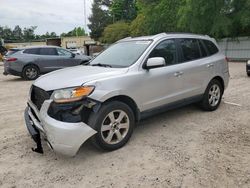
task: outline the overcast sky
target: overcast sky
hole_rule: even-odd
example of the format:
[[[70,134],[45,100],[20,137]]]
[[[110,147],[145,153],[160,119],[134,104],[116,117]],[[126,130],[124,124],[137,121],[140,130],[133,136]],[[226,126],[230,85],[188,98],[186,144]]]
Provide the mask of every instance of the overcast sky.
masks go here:
[[[60,35],[63,32],[67,32],[78,26],[84,27],[84,0],[0,0],[0,26],[8,26],[12,28],[16,25],[23,27],[38,26],[36,30],[36,34],[43,34],[47,32],[55,32]],[[87,8],[87,18],[91,13],[91,8],[92,0],[86,0]]]

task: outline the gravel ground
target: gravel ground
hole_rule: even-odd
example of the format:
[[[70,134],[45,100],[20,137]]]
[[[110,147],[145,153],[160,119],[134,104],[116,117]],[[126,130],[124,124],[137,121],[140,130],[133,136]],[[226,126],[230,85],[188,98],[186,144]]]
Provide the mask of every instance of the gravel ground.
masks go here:
[[[221,188],[226,187],[250,187],[250,86],[250,81],[245,72],[245,64],[237,63],[230,63],[231,81],[229,87],[225,93],[223,101],[219,109],[214,112],[204,112],[193,105],[161,114],[139,123],[129,143],[121,149],[113,152],[102,152],[97,150],[88,143],[84,144],[75,158],[65,158],[57,156],[46,147],[44,156],[30,151],[34,144],[27,132],[24,122],[23,113],[26,103],[29,88],[32,83],[16,77],[0,75],[0,91],[1,95],[0,102],[0,187],[116,187],[165,187],[217,187]],[[239,105],[228,104],[228,102],[237,104]],[[1,73],[4,67],[0,67]]]

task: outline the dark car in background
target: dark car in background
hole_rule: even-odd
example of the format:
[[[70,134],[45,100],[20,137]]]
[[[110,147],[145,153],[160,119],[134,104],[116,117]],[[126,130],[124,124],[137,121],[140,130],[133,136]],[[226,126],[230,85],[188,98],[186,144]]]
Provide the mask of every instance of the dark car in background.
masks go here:
[[[9,74],[22,77],[28,80],[32,80],[36,79],[39,75],[63,68],[75,66],[88,63],[91,59],[91,57],[84,55],[77,55],[65,49],[59,47],[51,46],[44,46],[40,47],[36,47],[16,48],[10,49],[4,57],[4,76]]]

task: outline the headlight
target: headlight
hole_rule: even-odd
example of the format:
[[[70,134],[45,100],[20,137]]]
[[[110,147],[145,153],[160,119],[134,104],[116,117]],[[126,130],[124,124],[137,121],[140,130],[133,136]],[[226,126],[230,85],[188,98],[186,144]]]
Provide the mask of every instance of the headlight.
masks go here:
[[[51,97],[56,103],[63,103],[72,102],[80,100],[85,97],[89,95],[93,92],[94,88],[94,86],[82,86],[78,87],[65,89],[57,90],[54,91]]]
[[[250,65],[250,60],[248,60],[247,63],[247,65]]]

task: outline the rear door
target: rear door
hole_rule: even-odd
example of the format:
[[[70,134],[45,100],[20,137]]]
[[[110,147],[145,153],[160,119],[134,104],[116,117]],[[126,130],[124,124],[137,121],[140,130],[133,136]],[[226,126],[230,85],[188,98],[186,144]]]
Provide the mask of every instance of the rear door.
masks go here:
[[[209,58],[207,56],[207,52],[204,46],[200,40],[199,39],[189,38],[182,38],[177,40],[178,42],[178,46],[179,50],[181,53],[181,63],[179,68],[179,72],[181,72],[181,75],[179,75],[179,79],[183,80],[182,81],[181,83],[182,91],[180,92],[181,98],[187,98],[194,97],[200,95],[204,93],[204,84],[207,83],[213,74],[214,68],[213,70],[213,65]]]

